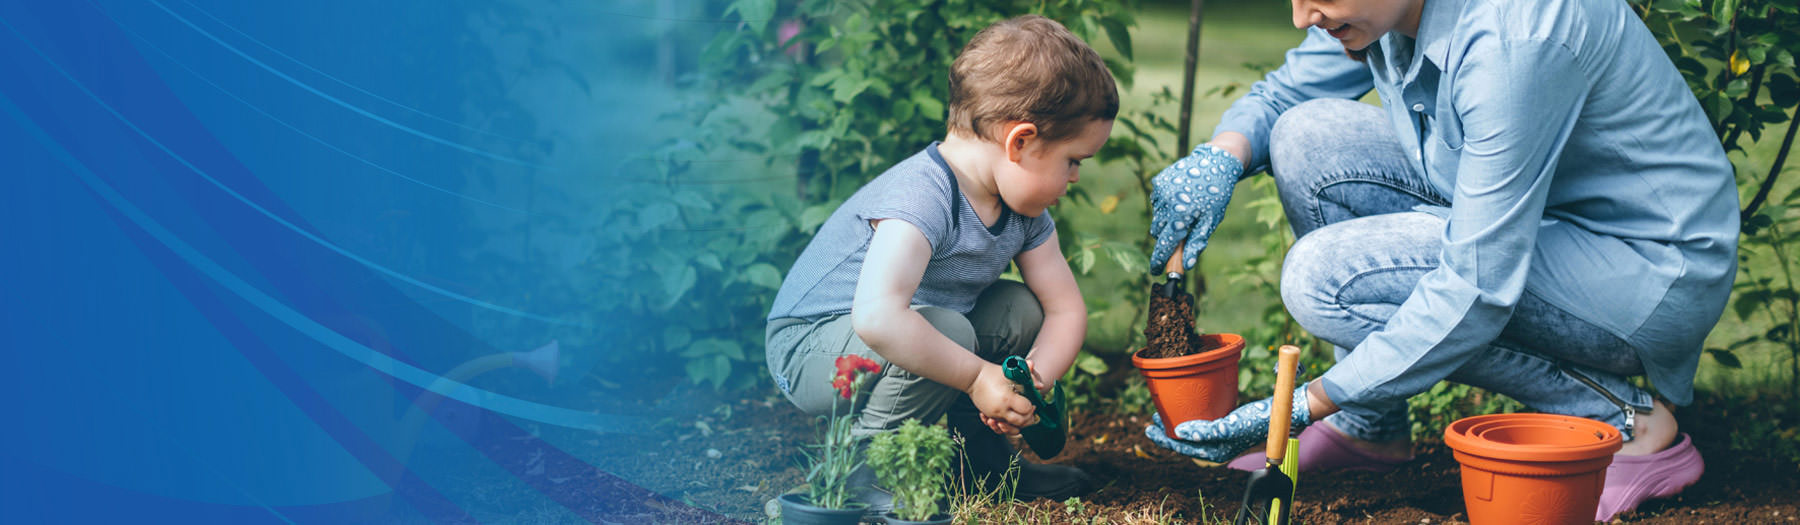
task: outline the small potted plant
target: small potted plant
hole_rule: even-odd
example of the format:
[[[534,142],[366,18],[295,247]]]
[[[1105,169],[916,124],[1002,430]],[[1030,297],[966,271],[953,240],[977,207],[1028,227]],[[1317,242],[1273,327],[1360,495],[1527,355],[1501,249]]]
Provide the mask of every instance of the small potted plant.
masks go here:
[[[884,516],[889,524],[949,524],[952,516],[940,510],[940,503],[945,497],[955,451],[951,438],[942,427],[921,425],[917,420],[906,420],[898,430],[873,437],[867,451],[867,461],[875,473],[882,487],[894,495],[895,509]]]
[[[857,355],[847,355],[837,359],[832,385],[849,407],[839,414],[839,400],[834,400],[832,417],[828,419],[820,442],[809,446],[813,451],[807,453],[809,464],[806,477],[807,489],[806,493],[790,493],[780,496],[782,522],[786,524],[853,525],[859,522],[867,505],[850,501],[851,491],[847,478],[862,465],[855,437],[851,435],[856,400],[868,376],[880,370],[879,363]]]

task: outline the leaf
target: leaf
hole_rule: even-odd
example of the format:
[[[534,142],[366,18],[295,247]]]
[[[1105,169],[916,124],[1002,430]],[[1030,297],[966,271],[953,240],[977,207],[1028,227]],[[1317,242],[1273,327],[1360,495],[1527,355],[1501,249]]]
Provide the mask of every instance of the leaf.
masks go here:
[[[1134,83],[1134,77],[1135,71],[1130,62],[1118,60],[1110,57],[1103,57],[1103,62],[1112,73],[1116,80],[1123,89],[1129,91],[1132,87]]]
[[[917,106],[919,114],[928,118],[934,121],[943,121],[945,118],[945,108],[944,103],[934,97],[926,90],[917,90],[912,93],[912,102]]]
[[[681,358],[706,358],[706,356],[723,356],[732,360],[743,361],[743,343],[731,342],[717,338],[704,338],[704,340],[699,340],[680,353]]]
[[[716,272],[723,271],[722,262],[716,253],[704,252],[694,257],[694,262],[701,266]]]
[[[807,207],[801,214],[799,228],[803,233],[812,234],[826,221],[840,204],[834,201]]]
[[[1755,289],[1745,291],[1740,293],[1733,304],[1734,310],[1740,321],[1748,320],[1749,316],[1760,306],[1769,299],[1769,291],[1766,289]]]
[[[838,78],[830,84],[833,95],[833,100],[841,104],[847,104],[871,85],[874,81],[868,78],[854,77],[846,75]]]
[[[1731,115],[1733,105],[1730,99],[1720,92],[1713,92],[1705,100],[1709,116],[1714,122],[1722,122]]]
[[[702,212],[708,212],[713,210],[713,204],[704,197],[693,191],[684,190],[674,194],[673,199],[677,204]]]
[[[1708,349],[1707,353],[1713,357],[1720,365],[1734,369],[1741,368],[1741,363],[1732,352],[1719,349]]]
[[[1713,17],[1720,28],[1732,28],[1739,3],[1739,0],[1715,0],[1713,7],[1714,8]]]
[[[744,277],[750,283],[770,289],[779,289],[782,283],[782,279],[780,273],[773,265],[766,263],[758,263],[751,266],[745,270]]]
[[[658,201],[650,204],[639,210],[637,216],[639,229],[643,231],[655,230],[668,224],[678,217],[679,211],[674,204],[664,201]]]
[[[1119,265],[1126,275],[1136,276],[1148,272],[1147,254],[1138,251],[1136,247],[1126,243],[1116,243],[1108,246],[1106,250],[1114,262]]]
[[[1074,261],[1078,269],[1078,274],[1086,275],[1090,273],[1096,261],[1096,257],[1092,249],[1082,249],[1075,254]]]
[[[1131,36],[1128,29],[1122,21],[1110,18],[1101,18],[1100,23],[1113,47],[1127,60],[1133,60],[1133,54]]]
[[[1800,85],[1793,76],[1782,74],[1771,75],[1765,85],[1769,88],[1769,94],[1774,105],[1783,108],[1793,107],[1800,103]]]
[[[725,381],[729,378],[731,370],[731,362],[724,356],[715,356],[712,362],[712,368],[710,380],[713,384],[713,388],[717,390],[722,388]]]
[[[1800,186],[1797,186],[1781,201],[1785,203],[1795,205],[1800,205]]]
[[[775,0],[736,0],[729,10],[735,10],[750,29],[759,33],[765,31],[775,12]]]
[[[1078,355],[1075,364],[1076,368],[1090,375],[1098,376],[1104,374],[1110,370],[1104,360],[1093,354],[1089,353],[1082,353]]]
[[[1748,91],[1749,79],[1741,77],[1733,80],[1729,83],[1724,91],[1725,96],[1732,98],[1742,98]]]
[[[708,362],[697,360],[689,360],[685,366],[685,370],[688,377],[691,382],[698,384],[706,382],[710,374],[710,367]]]
[[[690,265],[683,265],[678,268],[670,270],[659,270],[666,298],[660,308],[666,310],[677,302],[693,287],[697,280],[697,271]]]

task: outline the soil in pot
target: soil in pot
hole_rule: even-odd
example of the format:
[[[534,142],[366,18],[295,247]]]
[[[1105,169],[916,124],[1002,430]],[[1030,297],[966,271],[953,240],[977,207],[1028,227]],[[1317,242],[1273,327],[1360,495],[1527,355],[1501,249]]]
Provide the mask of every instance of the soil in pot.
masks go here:
[[[1177,288],[1171,298],[1152,291],[1150,300],[1149,315],[1145,331],[1147,343],[1142,355],[1147,358],[1165,358],[1185,356],[1199,353],[1208,349],[1198,348],[1200,339],[1194,329],[1193,297],[1184,290]]]

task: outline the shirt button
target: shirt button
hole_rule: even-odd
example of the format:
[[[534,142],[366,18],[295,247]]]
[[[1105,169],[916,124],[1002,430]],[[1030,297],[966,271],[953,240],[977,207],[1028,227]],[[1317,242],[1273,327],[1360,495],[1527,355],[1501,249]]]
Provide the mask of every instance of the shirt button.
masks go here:
[[[1411,106],[1412,111],[1417,112],[1424,112],[1424,107],[1422,103],[1416,103]]]

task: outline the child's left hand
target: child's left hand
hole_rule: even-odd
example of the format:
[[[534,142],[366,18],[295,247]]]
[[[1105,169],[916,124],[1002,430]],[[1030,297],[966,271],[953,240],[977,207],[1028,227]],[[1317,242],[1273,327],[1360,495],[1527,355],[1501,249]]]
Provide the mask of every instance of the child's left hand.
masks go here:
[[[1035,362],[1028,358],[1026,361],[1033,378],[1034,387],[1038,389],[1040,396],[1049,396],[1056,383],[1052,380],[1045,380]],[[1005,435],[1017,434],[1022,427],[1017,427],[1000,420],[991,418],[983,414],[979,416],[982,422],[997,433]],[[1023,426],[1036,425],[1040,418],[1034,414],[1031,423]]]

